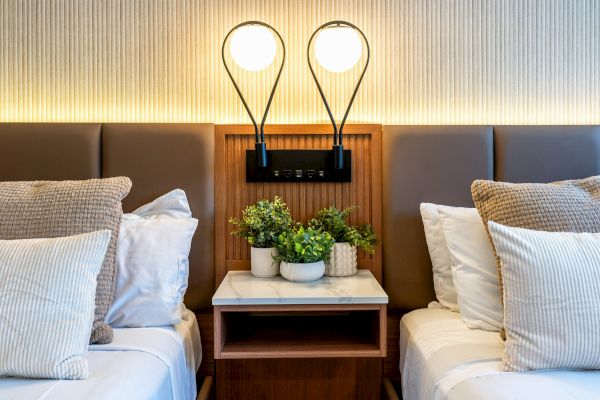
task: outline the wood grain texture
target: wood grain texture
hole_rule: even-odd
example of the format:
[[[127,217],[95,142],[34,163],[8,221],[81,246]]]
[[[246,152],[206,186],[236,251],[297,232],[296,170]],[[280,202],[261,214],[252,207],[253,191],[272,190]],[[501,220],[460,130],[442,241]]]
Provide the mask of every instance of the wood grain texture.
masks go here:
[[[4,0],[0,2],[0,121],[186,122],[245,123],[249,120],[220,61],[220,46],[228,30],[242,21],[257,19],[273,25],[283,36],[289,53],[267,123],[327,123],[327,115],[308,70],[305,53],[310,34],[323,22],[344,18],[362,28],[372,47],[372,61],[349,118],[353,121],[396,124],[600,124],[600,3],[596,0],[260,0],[51,0]],[[275,68],[259,73],[236,73],[252,109],[261,114]],[[359,67],[338,76],[317,71],[325,81],[324,88],[339,119],[350,93]]]
[[[387,355],[383,363],[383,376],[391,381],[395,387],[400,388],[400,373],[399,369],[400,355],[399,344],[400,334],[399,330],[400,320],[403,314],[399,311],[395,310],[389,310],[387,321]]]
[[[346,359],[299,359],[259,360],[217,360],[217,400],[279,400],[283,399],[288,400],[323,399],[332,400],[381,400],[381,360],[377,358]]]
[[[340,208],[356,204],[360,207],[348,218],[351,224],[371,223],[377,235],[381,239],[382,216],[381,159],[381,125],[347,125],[345,129],[344,147],[353,151],[352,159],[353,177],[351,183],[246,183],[245,178],[245,150],[254,148],[253,128],[249,125],[215,125],[215,159],[220,167],[216,168],[215,217],[216,250],[215,281],[217,288],[228,270],[249,269],[249,246],[246,241],[230,235],[234,228],[228,221],[231,216],[240,217],[243,208],[263,198],[272,198],[278,194],[287,203],[295,219],[305,222],[319,209],[334,204]],[[270,125],[266,129],[268,149],[330,149],[332,141],[331,125]],[[359,251],[359,268],[369,268],[381,283],[381,244],[378,244],[374,257]]]
[[[213,312],[212,307],[208,309],[198,310],[195,313],[199,326],[201,339],[202,351],[202,361],[199,369],[197,373],[198,377],[203,377],[214,376],[214,355],[213,353],[214,349]]]

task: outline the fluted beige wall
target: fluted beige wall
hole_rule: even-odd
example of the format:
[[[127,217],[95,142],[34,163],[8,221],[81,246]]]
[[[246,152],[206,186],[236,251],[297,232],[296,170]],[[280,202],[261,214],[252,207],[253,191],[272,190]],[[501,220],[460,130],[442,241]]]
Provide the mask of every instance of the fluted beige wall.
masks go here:
[[[332,19],[346,19],[362,27],[372,45],[372,63],[349,118],[356,122],[469,124],[474,123],[600,123],[600,1],[593,0],[284,0],[1,0],[0,5],[0,121],[212,121],[220,123],[248,122],[245,114],[220,62],[220,45],[227,30],[240,21],[258,18],[278,28],[288,45],[288,59],[268,122],[279,123],[327,122],[327,118],[306,66],[305,49],[309,36],[318,25]],[[356,70],[325,85],[338,114],[349,93],[349,79],[356,75]],[[257,77],[241,76],[253,107],[261,107],[270,73]]]

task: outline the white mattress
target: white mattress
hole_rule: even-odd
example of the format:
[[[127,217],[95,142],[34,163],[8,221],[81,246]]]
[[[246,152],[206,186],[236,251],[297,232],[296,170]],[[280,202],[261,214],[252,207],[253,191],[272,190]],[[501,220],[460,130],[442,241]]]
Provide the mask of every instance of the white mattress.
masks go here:
[[[0,378],[0,400],[51,400],[80,399],[93,400],[97,399],[126,400],[191,400],[196,398],[196,384],[195,375],[201,361],[201,350],[199,329],[194,313],[186,309],[183,314],[183,322],[172,327],[115,329],[113,343],[105,345],[90,345],[88,355],[90,375],[88,379],[75,381],[57,380],[40,380]]]
[[[547,371],[523,373],[509,373],[500,371],[504,345],[498,333],[470,329],[465,326],[458,313],[440,309],[421,309],[406,314],[402,319],[400,325],[400,370],[402,377],[403,400],[417,400],[440,399],[454,400],[473,399],[499,400],[542,399],[548,400],[569,399],[577,400],[600,399],[600,371]]]

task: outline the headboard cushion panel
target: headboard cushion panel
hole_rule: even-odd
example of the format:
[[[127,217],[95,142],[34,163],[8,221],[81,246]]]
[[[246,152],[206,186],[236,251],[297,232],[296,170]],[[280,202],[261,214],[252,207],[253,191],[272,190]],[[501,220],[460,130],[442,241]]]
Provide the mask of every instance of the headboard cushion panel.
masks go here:
[[[134,124],[102,124],[102,177],[123,176],[131,177],[133,187],[123,203],[124,212],[129,212],[165,193],[176,188],[183,189],[186,193],[194,216],[199,222],[198,227],[193,239],[190,257],[190,268],[189,285],[185,300],[186,306],[191,309],[210,306],[214,286],[214,126],[210,124]]]
[[[582,178],[600,174],[600,126],[494,126],[495,179],[499,181],[518,182],[536,182],[543,183],[561,180]]]
[[[96,178],[100,178],[100,124],[25,123],[0,123],[0,181],[59,180],[74,180]]]
[[[412,309],[426,306],[428,302],[435,299],[430,258],[427,249],[419,208],[421,201],[458,206],[473,206],[470,191],[471,182],[476,179],[493,179],[493,134],[491,126],[383,126],[383,133],[383,250],[383,282],[393,308]]]

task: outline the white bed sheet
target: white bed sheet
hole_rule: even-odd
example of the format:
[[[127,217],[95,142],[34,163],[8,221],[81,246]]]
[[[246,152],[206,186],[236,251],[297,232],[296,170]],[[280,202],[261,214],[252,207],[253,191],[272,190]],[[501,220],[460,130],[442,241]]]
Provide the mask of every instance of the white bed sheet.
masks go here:
[[[171,327],[114,329],[114,338],[112,343],[105,345],[91,345],[87,356],[90,373],[89,379],[76,381],[58,380],[40,380],[5,378],[0,378],[0,400],[63,400],[67,399],[106,400],[192,400],[196,398],[196,373],[201,363],[201,353],[200,334],[194,313],[186,309],[181,323]]]
[[[466,327],[457,313],[441,309],[420,309],[406,314],[402,319],[400,325],[400,371],[402,375],[402,388],[404,400],[427,400],[431,399],[460,400],[468,399],[505,400],[537,399],[554,400],[583,400],[600,399],[600,371],[570,371],[564,370],[521,373],[509,373],[500,371],[504,345],[498,333],[479,330],[472,330]]]

